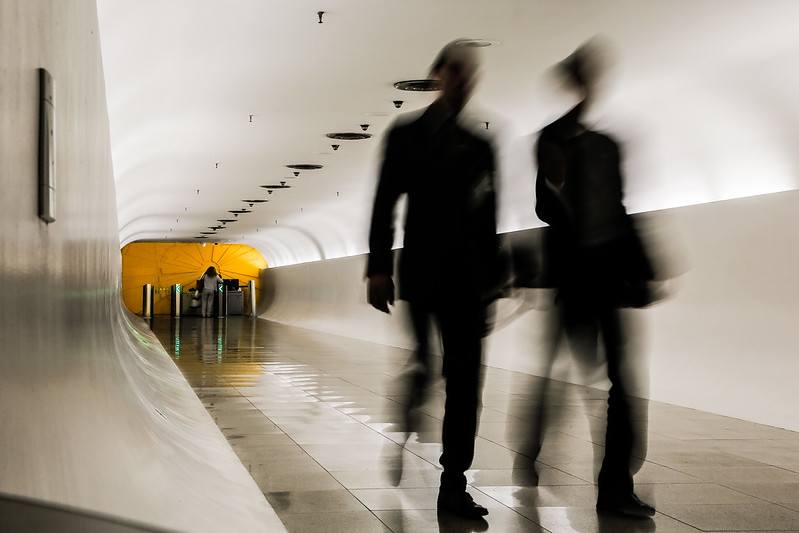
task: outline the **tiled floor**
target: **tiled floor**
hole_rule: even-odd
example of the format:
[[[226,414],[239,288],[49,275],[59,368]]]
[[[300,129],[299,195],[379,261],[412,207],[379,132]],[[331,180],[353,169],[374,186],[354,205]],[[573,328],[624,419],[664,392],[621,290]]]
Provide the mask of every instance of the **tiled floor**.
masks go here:
[[[523,417],[540,378],[486,367],[481,423],[469,490],[477,501],[491,510],[484,523],[437,517],[435,509],[439,471],[438,462],[443,383],[437,381],[423,409],[423,430],[412,436],[404,453],[396,443],[401,438],[392,423],[396,406],[403,401],[397,377],[409,355],[406,351],[245,317],[206,319],[185,316],[182,320],[156,319],[152,327],[290,532],[518,532],[592,532],[799,531],[799,437],[796,433],[652,401],[649,411],[649,449],[646,462],[636,477],[637,494],[659,510],[652,521],[628,521],[596,515],[594,475],[603,450],[590,435],[602,434],[603,392],[553,381],[550,394],[560,404],[540,457],[538,486],[527,485],[515,451],[526,423]],[[402,480],[397,488],[389,481],[401,453],[404,460]]]

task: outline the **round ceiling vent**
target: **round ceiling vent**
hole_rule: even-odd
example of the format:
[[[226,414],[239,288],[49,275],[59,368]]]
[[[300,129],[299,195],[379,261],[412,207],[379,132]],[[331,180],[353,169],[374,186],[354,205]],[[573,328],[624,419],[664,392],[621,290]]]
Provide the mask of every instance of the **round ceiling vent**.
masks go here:
[[[463,39],[457,42],[461,44],[466,46],[482,48],[492,46],[498,46],[502,43],[498,40],[482,39]]]
[[[394,83],[394,87],[399,90],[406,91],[436,91],[441,90],[441,85],[439,81],[434,79],[420,79],[418,80],[407,80]]]
[[[329,138],[339,140],[362,140],[366,139],[371,138],[372,134],[364,133],[345,132],[341,133],[328,133],[326,136]]]
[[[323,168],[323,165],[315,164],[291,164],[286,166],[290,168],[297,170],[315,170]]]

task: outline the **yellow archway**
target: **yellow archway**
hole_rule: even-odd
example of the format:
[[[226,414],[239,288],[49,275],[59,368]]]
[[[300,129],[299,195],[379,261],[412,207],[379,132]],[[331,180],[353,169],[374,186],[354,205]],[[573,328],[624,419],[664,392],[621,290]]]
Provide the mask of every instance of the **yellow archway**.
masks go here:
[[[243,245],[188,243],[145,243],[130,243],[122,249],[122,289],[123,301],[128,309],[137,314],[142,314],[142,287],[146,284],[152,284],[156,291],[154,301],[154,315],[170,314],[170,296],[167,291],[173,284],[180,284],[186,291],[195,286],[196,282],[209,266],[214,266],[224,279],[239,279],[242,286],[251,280],[255,282],[256,293],[260,293],[260,270],[267,268],[266,261],[258,251],[251,247]]]

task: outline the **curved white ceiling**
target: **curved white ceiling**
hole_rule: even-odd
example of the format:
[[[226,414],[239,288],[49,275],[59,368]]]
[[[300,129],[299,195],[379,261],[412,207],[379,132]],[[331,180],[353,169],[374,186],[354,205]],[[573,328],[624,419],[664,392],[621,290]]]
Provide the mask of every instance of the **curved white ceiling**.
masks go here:
[[[793,102],[799,91],[799,33],[795,31],[799,1],[676,1],[660,3],[621,1],[580,2],[513,0],[339,0],[319,3],[254,0],[140,0],[133,2],[98,0],[122,246],[137,240],[193,240],[220,219],[236,219],[210,237],[210,241],[243,243],[258,248],[271,267],[365,252],[366,232],[382,134],[397,114],[425,106],[433,95],[395,91],[395,81],[424,78],[435,53],[449,40],[466,37],[498,41],[482,51],[485,65],[469,117],[477,123],[488,122],[500,145],[503,174],[502,231],[535,226],[530,149],[534,133],[570,105],[551,81],[549,67],[597,33],[612,45],[615,59],[596,121],[623,141],[627,160],[627,200],[631,211],[651,210],[799,188],[799,107]],[[368,124],[372,138],[364,141],[330,141],[326,132],[361,132],[360,124]],[[287,164],[318,163],[325,168],[293,175]],[[269,194],[261,186],[281,181],[292,186]],[[242,199],[269,199],[250,208]],[[253,212],[235,216],[228,212],[247,207]],[[399,111],[391,101],[406,101]],[[319,25],[317,11],[326,11]]]

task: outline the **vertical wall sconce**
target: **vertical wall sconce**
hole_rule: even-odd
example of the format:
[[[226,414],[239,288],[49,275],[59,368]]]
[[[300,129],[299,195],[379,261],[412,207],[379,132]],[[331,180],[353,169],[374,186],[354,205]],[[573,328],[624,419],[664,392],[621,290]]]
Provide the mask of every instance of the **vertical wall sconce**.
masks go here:
[[[55,181],[56,177],[55,156],[55,136],[54,82],[50,74],[42,67],[39,71],[39,87],[40,91],[39,104],[39,133],[38,176],[38,215],[44,222],[51,223],[55,221],[56,195]]]

